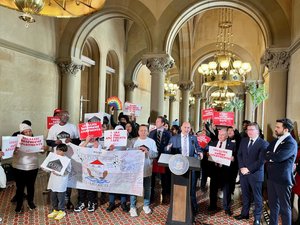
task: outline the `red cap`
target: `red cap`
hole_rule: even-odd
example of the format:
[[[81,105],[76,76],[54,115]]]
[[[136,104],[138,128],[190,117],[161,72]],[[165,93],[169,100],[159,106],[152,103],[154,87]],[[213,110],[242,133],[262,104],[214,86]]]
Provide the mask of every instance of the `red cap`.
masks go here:
[[[54,111],[54,115],[59,113],[63,111],[60,109],[55,109]]]

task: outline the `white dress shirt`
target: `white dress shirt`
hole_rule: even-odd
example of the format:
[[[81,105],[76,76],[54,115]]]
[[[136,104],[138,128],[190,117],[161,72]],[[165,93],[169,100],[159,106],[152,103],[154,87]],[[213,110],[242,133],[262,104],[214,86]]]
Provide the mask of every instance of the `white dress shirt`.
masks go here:
[[[185,137],[181,132],[181,143],[182,155],[187,156],[189,156],[189,137],[188,133]],[[186,137],[186,146],[185,146],[184,147],[184,143]],[[184,148],[186,147],[186,149]]]

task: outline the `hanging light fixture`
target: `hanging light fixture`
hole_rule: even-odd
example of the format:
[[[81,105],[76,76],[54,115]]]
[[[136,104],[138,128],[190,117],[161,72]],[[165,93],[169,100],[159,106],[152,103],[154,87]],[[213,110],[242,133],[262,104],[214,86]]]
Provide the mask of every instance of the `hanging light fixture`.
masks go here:
[[[105,0],[0,0],[0,5],[5,7],[23,12],[24,14],[21,16],[19,18],[25,21],[27,25],[31,23],[35,22],[35,20],[32,16],[36,14],[39,15],[63,18],[77,17],[93,13],[99,10],[104,6]]]
[[[217,51],[214,57],[214,60],[204,63],[199,66],[198,71],[204,78],[204,85],[209,86],[217,86],[221,87],[228,86],[236,86],[240,85],[245,82],[245,75],[251,71],[251,65],[247,62],[243,62],[234,55],[230,50],[233,45],[232,41],[233,37],[232,28],[233,15],[233,10],[228,8],[220,8],[218,29],[217,44]]]
[[[165,83],[164,84],[164,94],[167,96],[176,96],[177,94],[177,90],[178,92],[179,86],[177,84],[171,83],[170,79],[166,79]]]

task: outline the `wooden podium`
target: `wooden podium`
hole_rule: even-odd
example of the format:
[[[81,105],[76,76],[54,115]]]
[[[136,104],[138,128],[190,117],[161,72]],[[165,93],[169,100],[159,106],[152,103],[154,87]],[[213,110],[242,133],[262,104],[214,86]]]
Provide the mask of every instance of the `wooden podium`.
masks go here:
[[[190,157],[186,157],[189,162],[189,169],[185,174],[181,175],[176,175],[172,172],[171,181],[171,188],[170,205],[167,219],[166,224],[171,225],[193,225],[193,217],[190,192],[192,175],[191,174],[192,170],[200,170],[200,160],[196,158]],[[174,155],[168,154],[161,154],[158,163],[159,165],[167,167],[169,166],[169,160]]]

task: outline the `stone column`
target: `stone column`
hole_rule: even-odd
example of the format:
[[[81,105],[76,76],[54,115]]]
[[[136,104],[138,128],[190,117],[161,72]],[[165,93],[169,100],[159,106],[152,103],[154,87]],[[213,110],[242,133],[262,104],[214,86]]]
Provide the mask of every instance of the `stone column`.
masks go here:
[[[202,127],[203,122],[202,119],[202,110],[206,108],[206,104],[207,98],[205,97],[201,97],[200,100],[200,119],[201,129]]]
[[[144,55],[142,61],[143,64],[147,66],[147,67],[151,72],[151,93],[150,112],[150,118],[151,122],[155,121],[156,117],[164,114],[164,84],[166,72],[169,69],[173,67],[174,61],[170,55],[166,54],[150,54],[148,55]]]
[[[132,103],[134,102],[133,96],[134,92],[134,89],[138,87],[138,85],[134,82],[133,81],[125,84],[126,94],[126,101]]]
[[[72,123],[77,123],[79,122],[80,112],[80,103],[81,81],[81,72],[84,68],[85,67],[74,62],[64,61],[62,61],[57,63],[61,73],[61,92],[60,107],[65,110],[69,111],[70,115],[70,119]]]
[[[200,118],[201,114],[200,111],[200,107],[201,93],[194,93],[195,100],[195,104],[194,119],[194,128],[196,133],[199,129],[200,125]]]
[[[170,121],[169,114],[169,105],[170,97],[168,96],[164,96],[164,111],[163,115],[166,115],[168,120]]]
[[[264,129],[266,136],[267,140],[271,140],[272,138],[274,127],[277,119],[284,118],[286,115],[287,90],[287,81],[288,73],[290,58],[289,52],[284,50],[276,50],[267,49],[261,61],[269,70],[269,82],[268,86],[269,86],[268,92],[269,96],[265,103],[265,124],[264,122],[265,129]]]
[[[190,92],[193,88],[194,86],[194,82],[192,81],[184,81],[179,84],[179,88],[181,91],[182,100],[181,103],[180,107],[181,111],[181,123],[188,121],[189,117],[189,100]]]
[[[247,120],[251,120],[249,121],[254,122],[253,113],[253,106],[254,108],[251,98],[251,97],[247,92],[245,99],[245,119]]]
[[[174,119],[174,104],[176,100],[175,96],[170,96],[169,101],[169,119],[170,123],[176,119],[175,117]]]

